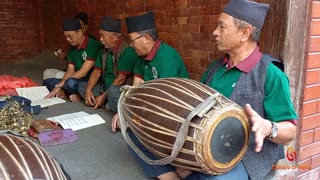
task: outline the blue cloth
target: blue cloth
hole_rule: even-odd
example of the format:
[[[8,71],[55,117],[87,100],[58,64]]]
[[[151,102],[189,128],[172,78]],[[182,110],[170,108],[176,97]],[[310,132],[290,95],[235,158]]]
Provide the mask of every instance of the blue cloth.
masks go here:
[[[142,169],[144,173],[144,175],[148,178],[154,178],[158,177],[158,176],[168,172],[175,171],[175,167],[174,167],[170,165],[152,165],[147,163],[142,159],[128,146],[128,150],[130,154],[134,157]],[[159,158],[152,154],[149,150],[145,148],[132,132],[132,131],[129,130],[129,136],[135,145],[148,157],[153,160],[159,159]]]
[[[185,180],[233,180],[235,179],[248,180],[248,175],[246,170],[241,160],[231,171],[222,175],[214,176],[199,172],[194,172],[185,178]],[[144,173],[147,178],[155,178],[163,174],[169,172],[177,170],[171,165],[152,165],[147,163],[142,159],[128,146],[129,153],[134,157],[142,169]],[[129,136],[135,145],[148,157],[153,160],[158,159],[160,159],[158,157],[153,154],[144,146],[141,143],[133,133],[132,131],[128,130]]]
[[[63,87],[63,88],[65,91],[65,92],[67,95],[76,94],[78,93],[78,85],[81,81],[85,81],[81,79],[72,78],[68,78],[70,79],[67,79]]]
[[[11,101],[17,101],[20,105],[20,107],[23,107],[23,110],[29,113],[36,114],[40,113],[41,109],[40,105],[32,106],[31,105],[31,100],[28,99],[20,96],[10,96]],[[8,102],[8,100],[4,100],[6,101],[0,101],[0,109],[2,109]]]
[[[88,85],[88,82],[86,81],[82,81],[84,82],[80,82],[78,85],[78,86],[77,90],[79,95],[84,99],[85,99],[85,95],[86,89]],[[95,97],[101,95],[103,93],[103,89],[101,83],[98,83],[92,90],[92,92]]]
[[[215,176],[199,172],[194,172],[190,175],[185,178],[185,180],[233,180],[237,179],[242,180],[249,180],[248,175],[244,165],[243,164],[241,160],[232,170],[224,174]]]
[[[107,98],[105,102],[104,101],[105,106],[107,109],[112,111],[117,112],[117,107],[118,101],[121,95],[120,86],[112,85],[107,89]],[[84,81],[82,82],[80,82],[78,86],[78,92],[80,96],[84,99],[85,97],[85,93],[88,83],[89,82]],[[92,92],[95,97],[100,96],[103,92],[101,83],[98,83],[92,90]]]
[[[85,80],[74,78],[68,78],[64,84],[63,88],[66,94],[67,95],[76,94],[78,93],[77,89],[80,82],[84,81]],[[50,92],[54,89],[56,84],[57,84],[62,80],[60,79],[54,78],[50,78],[43,81],[42,85],[47,87]]]
[[[121,86],[111,85],[107,90],[107,102],[110,109],[111,110],[115,112],[118,112],[117,107],[118,102],[121,94],[120,87]]]
[[[42,84],[42,85],[47,87],[47,88],[50,92],[54,89],[56,84],[58,84],[61,80],[62,79],[52,78],[48,78],[50,79],[45,79]]]

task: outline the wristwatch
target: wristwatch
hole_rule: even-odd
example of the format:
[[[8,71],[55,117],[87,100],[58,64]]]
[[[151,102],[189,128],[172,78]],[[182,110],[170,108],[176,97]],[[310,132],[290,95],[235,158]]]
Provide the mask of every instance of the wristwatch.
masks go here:
[[[277,126],[275,122],[271,122],[272,126],[270,134],[268,135],[269,136],[267,137],[271,139],[276,137],[278,133],[278,129]]]
[[[59,84],[57,84],[56,83],[55,88],[62,88],[64,86],[59,86]]]

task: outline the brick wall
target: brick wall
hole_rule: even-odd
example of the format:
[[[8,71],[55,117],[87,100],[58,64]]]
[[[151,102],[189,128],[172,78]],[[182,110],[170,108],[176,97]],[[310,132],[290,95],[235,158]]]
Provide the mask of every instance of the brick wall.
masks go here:
[[[312,168],[310,171],[301,171],[300,174],[299,179],[320,179],[320,1],[316,1],[314,0],[312,4],[310,30],[309,45],[307,61],[307,66],[304,91],[302,112],[301,113],[301,131],[299,146],[299,154],[300,164],[306,165]]]
[[[86,11],[89,15],[89,33],[98,37],[98,27],[102,16],[108,15],[114,17],[123,19],[128,16],[133,15],[137,15],[145,12],[151,10],[155,12],[155,20],[159,33],[160,38],[167,43],[177,49],[182,56],[193,79],[199,79],[207,67],[210,62],[209,59],[220,57],[219,56],[212,41],[212,32],[216,26],[217,18],[227,0],[139,0],[111,0],[107,3],[103,3],[98,0],[73,0],[72,3],[77,6],[67,6],[71,1],[58,1],[44,0],[43,13],[43,19],[50,19],[50,24],[44,22],[45,44],[47,48],[53,49],[60,45],[65,44],[60,27],[62,20],[67,17],[71,17],[79,11]],[[127,29],[124,20],[121,25],[126,33]]]
[[[0,1],[0,32],[1,36],[0,51],[0,63],[7,62],[14,62],[29,58],[39,53],[40,52],[40,48],[38,14],[38,0],[6,0],[4,1]]]

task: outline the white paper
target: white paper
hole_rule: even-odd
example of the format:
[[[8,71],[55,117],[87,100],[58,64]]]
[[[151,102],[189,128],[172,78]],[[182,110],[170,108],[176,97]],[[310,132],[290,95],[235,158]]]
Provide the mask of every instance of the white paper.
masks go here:
[[[44,99],[45,96],[49,94],[49,93],[48,89],[44,86],[38,86],[36,87],[20,88],[16,88],[16,90],[19,96],[21,96],[31,100],[32,103],[31,104],[32,106],[36,105],[40,105],[42,108],[61,103],[65,103],[66,101],[58,97]]]
[[[89,114],[83,111],[78,112],[66,114],[61,115],[57,116],[45,118],[59,123],[62,121],[63,121],[75,118],[86,116],[90,115]]]
[[[57,122],[65,129],[71,128],[74,131],[90,127],[104,123],[106,122],[97,114],[94,114],[90,115],[82,111],[80,112],[79,112],[68,114],[52,117],[46,118],[49,120],[51,120]]]

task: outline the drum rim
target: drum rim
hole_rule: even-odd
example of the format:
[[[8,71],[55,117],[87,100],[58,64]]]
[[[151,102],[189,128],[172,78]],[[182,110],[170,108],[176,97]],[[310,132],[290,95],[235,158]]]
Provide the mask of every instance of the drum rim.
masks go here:
[[[214,130],[219,124],[222,120],[228,117],[234,117],[240,120],[240,121],[244,128],[245,136],[246,136],[244,144],[239,154],[232,159],[229,163],[225,164],[219,162],[215,160],[211,153],[211,143],[201,143],[201,147],[197,147],[203,149],[203,151],[199,151],[200,153],[203,152],[202,157],[203,157],[202,161],[206,162],[207,167],[204,169],[206,169],[213,174],[217,175],[218,174],[222,174],[228,171],[234,167],[241,160],[245,154],[248,147],[249,137],[250,133],[249,129],[250,125],[246,114],[242,108],[240,108],[236,105],[231,105],[227,107],[225,107],[220,111],[211,111],[209,117],[206,122],[207,124],[209,120],[215,119],[215,121],[212,126],[204,126],[205,130],[203,135],[202,142],[207,142],[211,142],[212,135],[214,131]]]

